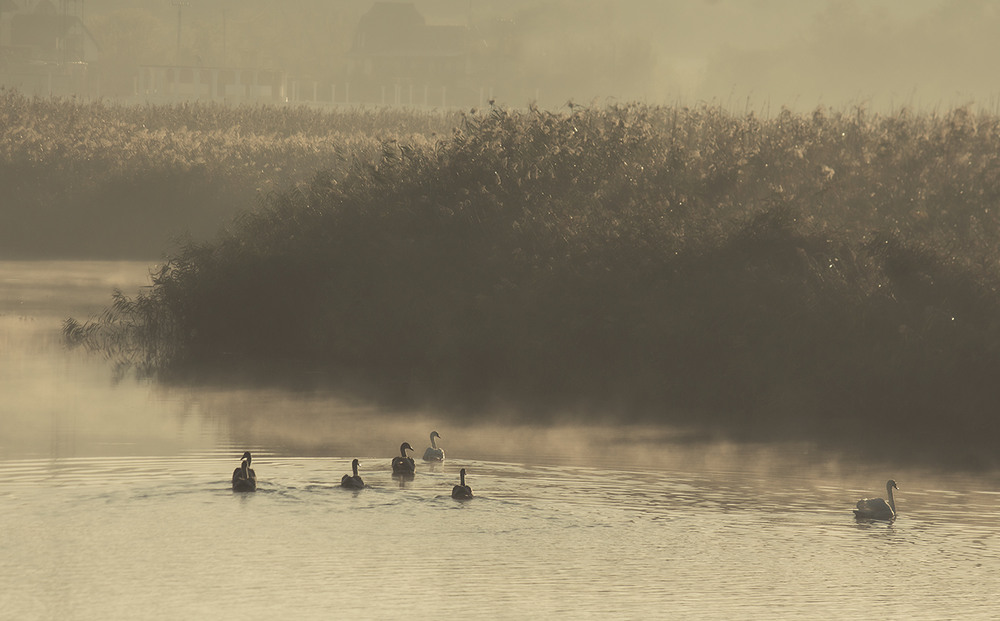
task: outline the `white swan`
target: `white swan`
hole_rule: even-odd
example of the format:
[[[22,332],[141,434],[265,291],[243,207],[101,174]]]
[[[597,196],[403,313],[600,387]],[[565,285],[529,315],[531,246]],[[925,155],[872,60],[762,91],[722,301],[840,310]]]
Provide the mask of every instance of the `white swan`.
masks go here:
[[[256,476],[254,471],[250,467],[252,456],[248,450],[242,457],[241,466],[234,470],[232,478],[232,487],[233,491],[256,491]]]
[[[470,499],[474,496],[471,487],[465,484],[466,471],[463,467],[460,471],[460,484],[453,487],[452,494],[452,498],[459,499]]]
[[[445,458],[445,453],[443,449],[437,447],[435,439],[441,437],[436,430],[430,433],[430,440],[431,446],[426,449],[422,459],[425,461],[443,461]]]
[[[888,501],[882,498],[876,498],[872,499],[866,498],[862,499],[857,502],[857,508],[854,512],[857,519],[887,520],[894,520],[896,516],[896,510],[893,495],[893,489],[899,489],[895,481],[890,479],[886,484]]]
[[[353,476],[345,474],[342,478],[341,487],[353,489],[363,489],[365,485],[362,479],[358,474],[359,463],[359,459],[353,459],[352,466]]]
[[[393,458],[391,463],[393,472],[393,475],[398,475],[412,477],[415,473],[415,464],[414,460],[406,455],[406,450],[413,450],[409,443],[405,442],[400,446],[400,451],[401,455]]]

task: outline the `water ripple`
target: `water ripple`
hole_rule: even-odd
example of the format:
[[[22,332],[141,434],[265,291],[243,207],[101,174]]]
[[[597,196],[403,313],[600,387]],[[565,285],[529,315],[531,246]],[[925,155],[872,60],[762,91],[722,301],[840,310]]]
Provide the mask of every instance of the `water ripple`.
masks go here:
[[[0,461],[1,535],[0,581],[13,587],[0,603],[20,617],[57,617],[64,619],[129,618],[133,610],[153,610],[152,618],[263,616],[384,618],[405,610],[436,610],[443,616],[467,618],[622,617],[659,616],[665,611],[688,618],[742,618],[843,617],[877,609],[883,617],[932,618],[961,610],[974,617],[987,609],[1000,567],[1000,494],[985,488],[916,487],[899,492],[900,517],[894,522],[856,522],[850,511],[861,490],[827,482],[704,472],[638,471],[465,460],[419,468],[412,482],[392,479],[388,456],[360,456],[365,490],[341,490],[338,479],[350,470],[350,457],[291,457],[255,450],[258,492],[232,493],[228,480],[240,453],[225,449],[172,456]],[[477,497],[467,503],[449,496],[462,466]],[[369,595],[363,600],[343,596],[353,584]],[[893,574],[891,599],[882,589],[887,572]]]

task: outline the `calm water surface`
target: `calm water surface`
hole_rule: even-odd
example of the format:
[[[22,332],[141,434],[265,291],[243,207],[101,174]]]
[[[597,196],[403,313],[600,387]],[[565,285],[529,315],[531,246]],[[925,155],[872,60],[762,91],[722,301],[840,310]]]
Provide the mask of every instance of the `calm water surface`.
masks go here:
[[[146,282],[144,263],[0,263],[0,619],[383,619],[390,616],[488,619],[601,618],[997,618],[1000,614],[1000,486],[994,475],[963,476],[852,465],[802,447],[744,447],[663,443],[661,433],[639,429],[458,425],[432,413],[388,411],[323,392],[228,386],[169,387],[118,375],[102,357],[62,349],[58,332],[62,318],[99,312],[114,285],[131,292]],[[449,459],[442,464],[422,464],[412,482],[393,480],[388,463],[403,439],[423,452],[431,428],[439,431]],[[862,495],[882,495],[889,475],[900,483],[895,523],[856,523],[850,509]],[[253,450],[259,492],[234,495],[227,479],[245,449]],[[337,487],[356,456],[368,488],[354,492]],[[463,466],[477,497],[464,503],[449,498]]]

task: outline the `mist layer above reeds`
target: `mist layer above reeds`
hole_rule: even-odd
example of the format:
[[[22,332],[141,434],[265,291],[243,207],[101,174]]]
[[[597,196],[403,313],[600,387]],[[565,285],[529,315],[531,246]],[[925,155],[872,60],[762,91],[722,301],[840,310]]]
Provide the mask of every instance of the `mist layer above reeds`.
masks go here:
[[[681,109],[623,105],[563,113],[492,111],[467,115],[461,130],[440,142],[385,142],[378,160],[315,175],[311,185],[273,195],[266,206],[240,217],[212,243],[190,244],[155,273],[151,290],[124,301],[97,323],[67,322],[67,333],[81,341],[123,320],[146,353],[137,358],[174,371],[197,365],[280,359],[313,362],[359,378],[392,380],[410,397],[484,415],[499,404],[537,416],[565,413],[692,425],[749,438],[821,438],[851,443],[898,442],[914,454],[984,460],[998,429],[993,407],[1000,395],[1000,314],[997,199],[1000,194],[1000,119],[958,109],[942,115],[839,113],[790,114],[764,120],[711,108]]]
[[[382,141],[393,138],[409,140],[449,133],[460,120],[457,114],[403,112],[398,110],[359,108],[329,111],[306,108],[248,105],[235,107],[208,103],[139,106],[65,99],[28,98],[17,92],[0,88],[0,188],[4,189],[0,211],[0,258],[157,258],[178,238],[209,240],[221,226],[271,192],[307,182],[318,168],[342,171],[352,162],[377,159]]]

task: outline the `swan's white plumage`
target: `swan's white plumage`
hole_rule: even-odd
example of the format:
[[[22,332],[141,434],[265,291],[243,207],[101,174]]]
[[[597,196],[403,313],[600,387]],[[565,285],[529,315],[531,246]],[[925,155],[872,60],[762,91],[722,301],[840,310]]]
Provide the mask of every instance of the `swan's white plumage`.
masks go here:
[[[422,460],[429,461],[443,461],[445,458],[445,453],[443,449],[437,447],[435,439],[441,437],[436,431],[432,431],[430,435],[430,440],[431,446],[426,449]]]
[[[895,519],[896,515],[896,511],[893,494],[893,489],[898,489],[896,482],[890,479],[886,484],[888,500],[881,498],[863,498],[857,502],[857,509],[854,510],[855,516],[860,519],[891,520]]]

